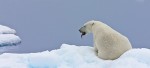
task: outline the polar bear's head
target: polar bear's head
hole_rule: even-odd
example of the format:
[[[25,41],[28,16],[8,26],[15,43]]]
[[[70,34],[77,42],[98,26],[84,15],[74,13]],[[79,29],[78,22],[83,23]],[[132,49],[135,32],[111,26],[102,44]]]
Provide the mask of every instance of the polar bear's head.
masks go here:
[[[86,33],[91,33],[92,31],[92,27],[95,23],[95,21],[89,21],[86,23],[79,29],[80,33],[82,33],[81,36],[82,39],[82,36],[88,34]]]

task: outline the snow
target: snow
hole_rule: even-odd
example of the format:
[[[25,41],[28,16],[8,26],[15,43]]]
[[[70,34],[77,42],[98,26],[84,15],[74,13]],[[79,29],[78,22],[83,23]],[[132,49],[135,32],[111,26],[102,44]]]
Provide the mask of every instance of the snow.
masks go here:
[[[15,30],[10,28],[6,26],[0,25],[0,34],[15,34],[17,32]]]
[[[22,41],[19,40],[21,40],[18,36],[11,34],[0,34],[0,46],[6,46],[11,45],[9,46],[18,44]]]
[[[17,36],[16,35],[15,36],[16,32],[15,30],[10,28],[6,26],[0,25],[0,47],[7,46],[13,46],[18,44],[21,43],[21,39]]]
[[[130,50],[125,53],[119,58],[115,60],[103,60],[97,57],[95,54],[93,47],[87,46],[78,46],[74,45],[62,44],[62,46],[58,49],[50,51],[46,51],[42,52],[34,53],[21,54],[5,53],[0,55],[0,68],[150,68],[150,50],[145,48],[138,49],[134,49]]]

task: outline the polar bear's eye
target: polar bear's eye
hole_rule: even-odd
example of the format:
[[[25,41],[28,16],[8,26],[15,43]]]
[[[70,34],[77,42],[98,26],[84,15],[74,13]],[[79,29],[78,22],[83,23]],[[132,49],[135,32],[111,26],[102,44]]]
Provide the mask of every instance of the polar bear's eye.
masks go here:
[[[85,25],[84,27],[86,27]]]
[[[94,23],[91,24],[94,25]]]

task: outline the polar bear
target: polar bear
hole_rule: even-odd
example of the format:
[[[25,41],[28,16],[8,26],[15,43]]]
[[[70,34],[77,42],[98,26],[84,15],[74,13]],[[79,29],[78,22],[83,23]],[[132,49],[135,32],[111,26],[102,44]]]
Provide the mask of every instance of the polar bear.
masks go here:
[[[93,21],[88,21],[88,22],[84,24],[84,26],[79,29],[80,33],[82,33],[81,38],[84,34],[85,35],[89,33],[93,33],[94,43],[94,48],[96,53],[99,58],[106,60],[113,60],[119,58],[122,54],[131,49],[132,49],[131,43],[129,42],[128,38],[121,34],[115,30],[113,29],[109,26],[99,21],[97,21],[91,20]]]

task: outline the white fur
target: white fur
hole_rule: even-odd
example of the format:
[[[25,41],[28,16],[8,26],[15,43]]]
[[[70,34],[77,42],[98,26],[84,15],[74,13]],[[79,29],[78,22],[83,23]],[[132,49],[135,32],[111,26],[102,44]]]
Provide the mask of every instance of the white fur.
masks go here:
[[[84,24],[84,26],[86,26],[84,29],[86,33],[90,33],[91,32],[93,33],[94,41],[94,46],[95,50],[97,53],[98,57],[103,59],[106,60],[113,60],[118,58],[125,52],[130,49],[132,49],[132,47],[127,37],[126,37],[113,29],[107,25],[99,21],[90,21]]]

